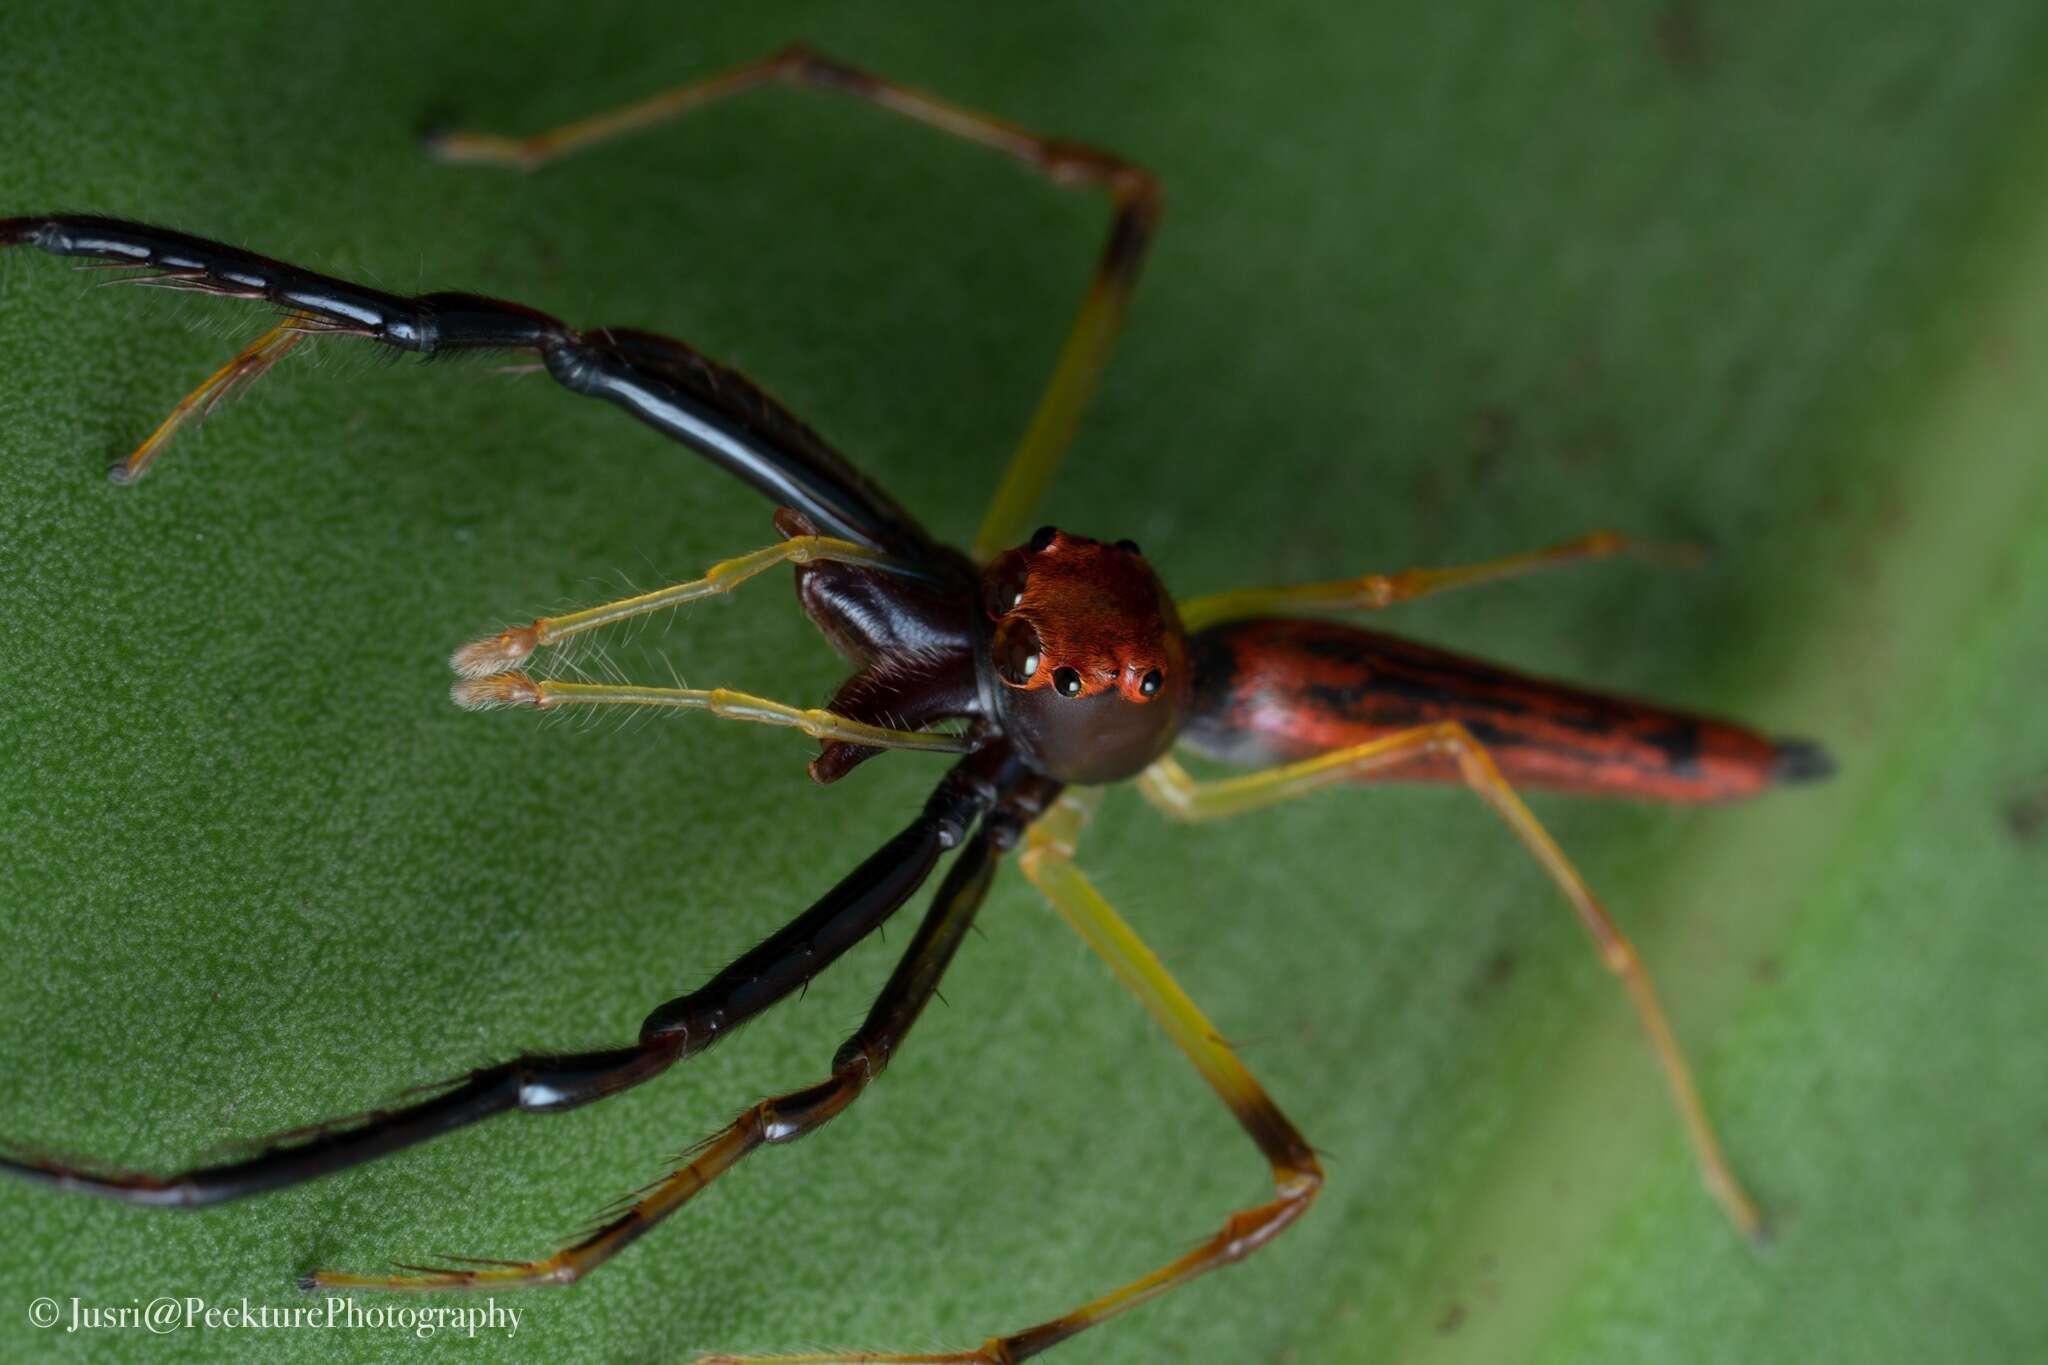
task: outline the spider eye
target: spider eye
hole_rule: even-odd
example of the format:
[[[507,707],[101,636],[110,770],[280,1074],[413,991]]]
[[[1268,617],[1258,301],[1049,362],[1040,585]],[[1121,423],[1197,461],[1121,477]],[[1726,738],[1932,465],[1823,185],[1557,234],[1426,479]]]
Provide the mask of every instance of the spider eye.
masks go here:
[[[1082,689],[1082,680],[1078,671],[1071,667],[1061,667],[1053,673],[1053,686],[1062,696],[1071,698],[1079,695]]]
[[[992,645],[992,662],[999,677],[1009,685],[1023,687],[1036,674],[1041,665],[1041,648],[1037,631],[1028,621],[1020,619],[1007,622],[999,629]]]
[[[1144,697],[1151,697],[1158,693],[1163,682],[1161,671],[1155,668],[1147,672],[1140,681],[1139,690]]]
[[[1126,538],[1115,542],[1116,548],[1123,550],[1134,555],[1142,555],[1142,551],[1138,543],[1134,540]]]
[[[1028,548],[1034,553],[1041,552],[1049,548],[1058,533],[1056,527],[1049,525],[1038,527],[1028,542]]]

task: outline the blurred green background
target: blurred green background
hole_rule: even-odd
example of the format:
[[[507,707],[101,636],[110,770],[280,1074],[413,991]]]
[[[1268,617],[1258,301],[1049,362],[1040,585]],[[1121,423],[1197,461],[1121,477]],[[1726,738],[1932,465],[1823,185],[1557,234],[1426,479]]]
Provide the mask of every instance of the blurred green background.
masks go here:
[[[529,131],[761,54],[793,37],[1011,119],[1120,150],[1163,175],[1171,206],[1112,373],[1047,511],[1075,529],[1138,538],[1179,592],[1490,557],[1603,525],[1717,546],[1702,573],[1603,565],[1417,606],[1387,624],[1431,640],[1828,740],[1841,778],[1740,809],[1681,811],[1548,799],[1537,803],[1650,961],[1731,1146],[1780,1226],[1766,1250],[1741,1246],[1703,1193],[1631,1016],[1545,881],[1465,793],[1348,791],[1193,834],[1113,794],[1083,860],[1330,1158],[1325,1200],[1274,1248],[1056,1354],[1093,1362],[2008,1361],[2048,1354],[2041,1275],[2048,1183],[2047,867],[2048,438],[2048,12],[2035,3],[1469,3],[1454,6],[910,5],[646,6],[579,18],[560,6],[9,6],[0,12],[0,213],[82,210],[147,218],[386,286],[498,292],[581,321],[666,329],[750,371],[949,536],[969,535],[1081,289],[1107,214],[979,152],[817,96],[767,91],[531,177],[425,164],[411,137],[433,115]],[[0,1133],[159,1168],[528,1047],[609,1043],[787,917],[905,820],[943,761],[895,755],[817,791],[800,738],[697,721],[588,728],[452,709],[442,657],[481,628],[699,569],[769,538],[764,504],[608,409],[481,366],[389,364],[341,342],[292,360],[131,491],[101,473],[259,324],[256,309],[120,290],[17,252],[0,261]],[[1012,874],[889,1079],[822,1137],[757,1158],[585,1285],[517,1297],[519,1335],[426,1347],[543,1359],[677,1361],[706,1349],[965,1344],[1063,1309],[1175,1253],[1266,1188],[1257,1157],[1140,1011]],[[815,1078],[885,975],[893,948],[872,944],[737,1040],[634,1094],[559,1119],[508,1118],[317,1185],[189,1217],[0,1187],[0,1356],[414,1358],[422,1343],[379,1331],[66,1335],[26,1325],[35,1295],[121,1306],[167,1294],[291,1305],[293,1273],[449,1253],[525,1257],[758,1095]],[[822,699],[840,671],[776,583],[691,612],[616,656],[635,675]]]

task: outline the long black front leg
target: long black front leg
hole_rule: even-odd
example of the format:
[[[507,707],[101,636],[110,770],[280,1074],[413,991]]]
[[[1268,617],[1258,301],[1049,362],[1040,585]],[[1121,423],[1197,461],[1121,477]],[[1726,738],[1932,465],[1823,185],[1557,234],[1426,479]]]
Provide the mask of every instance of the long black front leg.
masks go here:
[[[397,1274],[364,1274],[322,1270],[300,1280],[306,1289],[469,1290],[567,1284],[580,1279],[684,1207],[748,1155],[764,1146],[788,1144],[814,1132],[847,1110],[883,1072],[937,988],[992,884],[999,857],[1015,845],[1022,830],[1057,793],[1057,786],[1040,778],[1026,781],[985,816],[947,872],[924,919],[860,1028],[834,1053],[828,1078],[802,1089],[756,1102],[724,1128],[682,1154],[668,1175],[602,1210],[587,1230],[549,1256],[526,1262],[449,1256],[462,1265],[399,1264]]]
[[[404,297],[338,280],[221,243],[136,223],[89,216],[0,218],[0,245],[26,245],[54,254],[138,269],[136,282],[272,303],[287,312],[288,321],[218,373],[192,400],[208,406],[228,387],[252,379],[306,333],[349,335],[428,356],[468,350],[511,350],[538,353],[551,377],[575,393],[606,399],[736,475],[780,506],[796,507],[829,533],[867,543],[909,560],[932,561],[947,555],[899,504],[796,417],[741,374],[715,363],[675,339],[628,329],[576,330],[549,315],[512,303],[454,292]]]
[[[796,991],[882,924],[926,879],[943,851],[957,846],[975,820],[1022,779],[1014,762],[998,746],[963,759],[950,770],[914,821],[842,880],[824,897],[698,989],[658,1007],[644,1022],[638,1041],[626,1047],[588,1052],[528,1055],[473,1071],[426,1100],[290,1134],[244,1159],[163,1175],[119,1170],[14,1149],[0,1156],[0,1171],[139,1205],[188,1208],[210,1205],[300,1183],[366,1162],[508,1110],[554,1113],[605,1098],[660,1074]]]

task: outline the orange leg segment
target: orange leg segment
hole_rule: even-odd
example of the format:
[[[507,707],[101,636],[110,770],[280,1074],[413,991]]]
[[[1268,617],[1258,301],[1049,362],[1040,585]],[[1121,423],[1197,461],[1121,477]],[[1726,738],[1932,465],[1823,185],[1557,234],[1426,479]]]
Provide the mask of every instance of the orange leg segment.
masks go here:
[[[1436,593],[1485,584],[1582,561],[1604,559],[1624,554],[1686,568],[1697,564],[1704,554],[1696,546],[1639,541],[1611,530],[1600,530],[1551,546],[1480,563],[1439,568],[1417,568],[1314,583],[1233,590],[1194,599],[1179,605],[1182,618],[1189,631],[1220,621],[1281,612],[1319,612],[1341,610],[1379,610]]]
[[[696,1365],[1013,1365],[1038,1355],[1096,1325],[1224,1265],[1237,1262],[1270,1242],[1308,1210],[1322,1186],[1323,1174],[1311,1148],[1149,948],[1093,887],[1072,861],[1073,844],[1087,813],[1083,802],[1069,797],[1030,829],[1020,864],[1035,886],[1132,991],[1238,1119],[1270,1164],[1276,1197],[1230,1215],[1220,1230],[1190,1251],[1147,1274],[1057,1317],[1011,1334],[990,1338],[975,1348],[940,1352],[819,1352],[764,1356],[715,1355],[703,1358]]]
[[[1219,781],[1198,782],[1171,758],[1158,761],[1140,778],[1140,789],[1156,806],[1179,819],[1194,821],[1238,814],[1436,754],[1454,757],[1464,781],[1508,826],[1569,900],[1608,970],[1621,980],[1654,1052],[1692,1144],[1702,1180],[1736,1228],[1747,1238],[1760,1241],[1766,1230],[1761,1213],[1730,1164],[1647,972],[1633,947],[1562,850],[1502,774],[1491,754],[1462,724],[1452,721],[1424,726],[1273,769]]]
[[[131,484],[141,479],[177,431],[204,418],[228,396],[249,385],[303,341],[308,334],[299,318],[288,318],[273,327],[219,369],[180,402],[160,424],[129,456],[109,469],[110,478],[116,483]]]

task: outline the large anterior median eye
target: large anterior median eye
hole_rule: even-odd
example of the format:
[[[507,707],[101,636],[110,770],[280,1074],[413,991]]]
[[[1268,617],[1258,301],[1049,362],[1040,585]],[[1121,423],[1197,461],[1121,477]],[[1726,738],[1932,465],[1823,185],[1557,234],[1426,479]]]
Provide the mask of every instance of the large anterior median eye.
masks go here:
[[[1006,621],[998,628],[992,646],[992,662],[999,678],[1012,686],[1024,687],[1041,667],[1041,647],[1036,629],[1026,620],[1018,618]]]
[[[1147,672],[1140,681],[1139,690],[1142,695],[1149,698],[1157,693],[1162,685],[1163,679],[1161,671],[1155,668]]]

